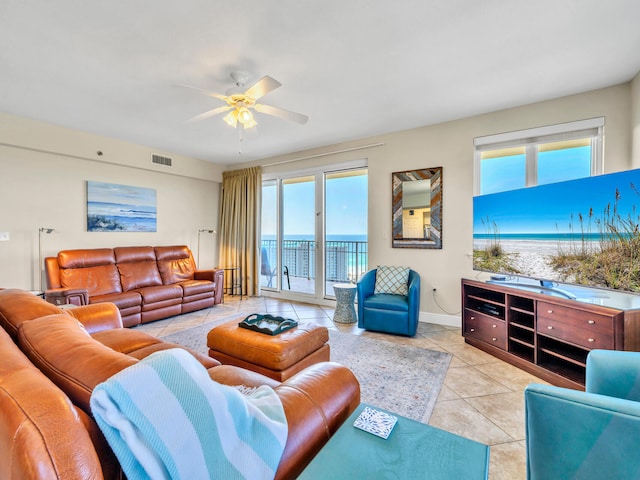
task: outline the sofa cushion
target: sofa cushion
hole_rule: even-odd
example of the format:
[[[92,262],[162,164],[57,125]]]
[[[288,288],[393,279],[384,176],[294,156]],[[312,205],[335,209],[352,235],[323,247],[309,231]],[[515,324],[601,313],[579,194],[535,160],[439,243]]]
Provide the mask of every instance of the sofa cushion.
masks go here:
[[[90,296],[121,292],[122,290],[119,274],[115,265],[115,255],[113,249],[89,249],[67,250],[60,251],[57,256],[60,278],[60,285],[65,288],[86,289]]]
[[[97,295],[90,297],[90,303],[112,302],[121,310],[131,308],[138,307],[138,312],[141,311],[142,298],[139,292],[135,291],[131,291],[127,292],[123,292],[101,295]]]
[[[132,329],[118,328],[116,329],[106,330],[94,333],[92,337],[96,340],[118,352],[123,353],[138,359],[143,359],[154,352],[174,348],[181,348],[192,354],[204,367],[209,368],[220,365],[220,362],[208,356],[177,344],[163,341],[144,332]]]
[[[101,249],[88,249],[66,250],[60,251],[57,256],[59,267],[63,269],[74,268],[82,268],[98,266],[111,265],[116,264],[115,255],[113,249],[107,248]]]
[[[163,285],[147,287],[137,290],[142,297],[142,306],[144,312],[146,306],[151,306],[154,304],[173,305],[182,303],[181,302],[183,292],[181,286],[173,283],[169,285]]]
[[[186,297],[205,293],[209,293],[214,292],[215,288],[215,284],[210,281],[206,280],[187,280],[179,283],[183,290],[183,296]]]
[[[98,295],[102,295],[122,292],[119,273],[115,264],[81,268],[60,269],[60,282],[62,287],[76,289],[86,289],[90,297]]]
[[[147,246],[137,246],[135,247],[118,247],[114,248],[114,252],[120,276],[123,291],[132,290],[149,286],[162,285],[161,277],[157,267],[154,247]]]
[[[393,266],[377,266],[376,279],[374,294],[384,293],[387,294],[404,295],[408,294],[409,267]]]
[[[22,324],[18,332],[18,341],[21,349],[36,367],[54,382],[78,406],[88,413],[90,412],[89,401],[93,388],[98,384],[125,368],[137,362],[134,358],[117,352],[95,340],[90,336],[78,321],[69,315],[63,313],[42,317]]]
[[[47,302],[43,302],[41,298],[29,292],[15,289],[5,289],[0,291],[0,325],[15,339],[19,328],[23,322],[32,320],[36,318],[62,312],[59,308],[52,304]]]
[[[162,261],[178,259],[187,259],[191,257],[189,248],[183,245],[181,246],[160,246],[154,247],[157,262],[158,261]]]
[[[196,267],[188,247],[184,246],[171,246],[169,247],[155,247],[157,262],[163,284],[167,285],[178,283],[185,280],[193,280]]]
[[[154,248],[150,246],[132,246],[130,247],[115,247],[114,249],[115,263],[142,262],[147,261],[151,261],[155,262],[156,260]]]
[[[121,263],[117,264],[123,291],[127,291],[145,287],[162,285],[160,274],[155,261],[145,261],[141,262],[133,262]]]
[[[102,478],[101,466],[95,451],[92,447],[91,438],[70,399],[25,357],[6,332],[0,329],[0,423],[0,478],[5,479],[31,478],[77,480]]]

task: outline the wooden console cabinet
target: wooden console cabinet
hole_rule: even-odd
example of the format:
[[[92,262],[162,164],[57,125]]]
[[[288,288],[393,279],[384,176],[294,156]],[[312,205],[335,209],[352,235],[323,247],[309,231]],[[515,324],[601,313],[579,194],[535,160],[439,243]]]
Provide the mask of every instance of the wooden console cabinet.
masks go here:
[[[631,350],[640,351],[640,296],[615,292],[603,293],[580,287],[576,301],[532,284],[509,286],[462,279],[462,332],[466,342],[555,385],[584,390],[586,359],[588,352],[593,349]]]

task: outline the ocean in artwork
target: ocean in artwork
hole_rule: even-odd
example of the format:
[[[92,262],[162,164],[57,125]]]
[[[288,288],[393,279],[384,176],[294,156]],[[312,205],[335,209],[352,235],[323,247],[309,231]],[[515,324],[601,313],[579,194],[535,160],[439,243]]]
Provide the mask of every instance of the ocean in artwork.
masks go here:
[[[473,269],[513,276],[522,276],[545,280],[640,292],[640,270],[637,266],[640,252],[640,171],[636,169],[484,195],[474,196],[473,201]]]
[[[156,189],[98,182],[87,181],[87,231],[98,232],[116,231],[121,232],[157,232],[157,224]]]

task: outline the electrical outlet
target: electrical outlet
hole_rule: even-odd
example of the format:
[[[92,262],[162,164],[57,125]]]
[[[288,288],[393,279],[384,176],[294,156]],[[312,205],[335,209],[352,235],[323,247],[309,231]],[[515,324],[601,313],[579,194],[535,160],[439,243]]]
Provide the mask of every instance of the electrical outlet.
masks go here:
[[[10,233],[8,232],[0,232],[0,241],[9,241],[10,239]]]

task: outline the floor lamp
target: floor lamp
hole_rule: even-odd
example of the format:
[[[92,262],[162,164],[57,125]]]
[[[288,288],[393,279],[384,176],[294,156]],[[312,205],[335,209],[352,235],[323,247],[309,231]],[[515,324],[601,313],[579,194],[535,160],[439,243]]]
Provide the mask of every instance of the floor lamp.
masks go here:
[[[41,295],[43,292],[43,284],[44,286],[43,277],[43,259],[42,242],[42,238],[43,234],[50,234],[55,231],[53,228],[49,228],[41,227],[39,230],[39,260],[38,264],[39,282],[39,286],[38,288]]]
[[[209,229],[199,229],[198,232],[198,237],[197,258],[197,267],[200,268],[200,237],[202,233],[215,234],[216,232],[215,230]]]

